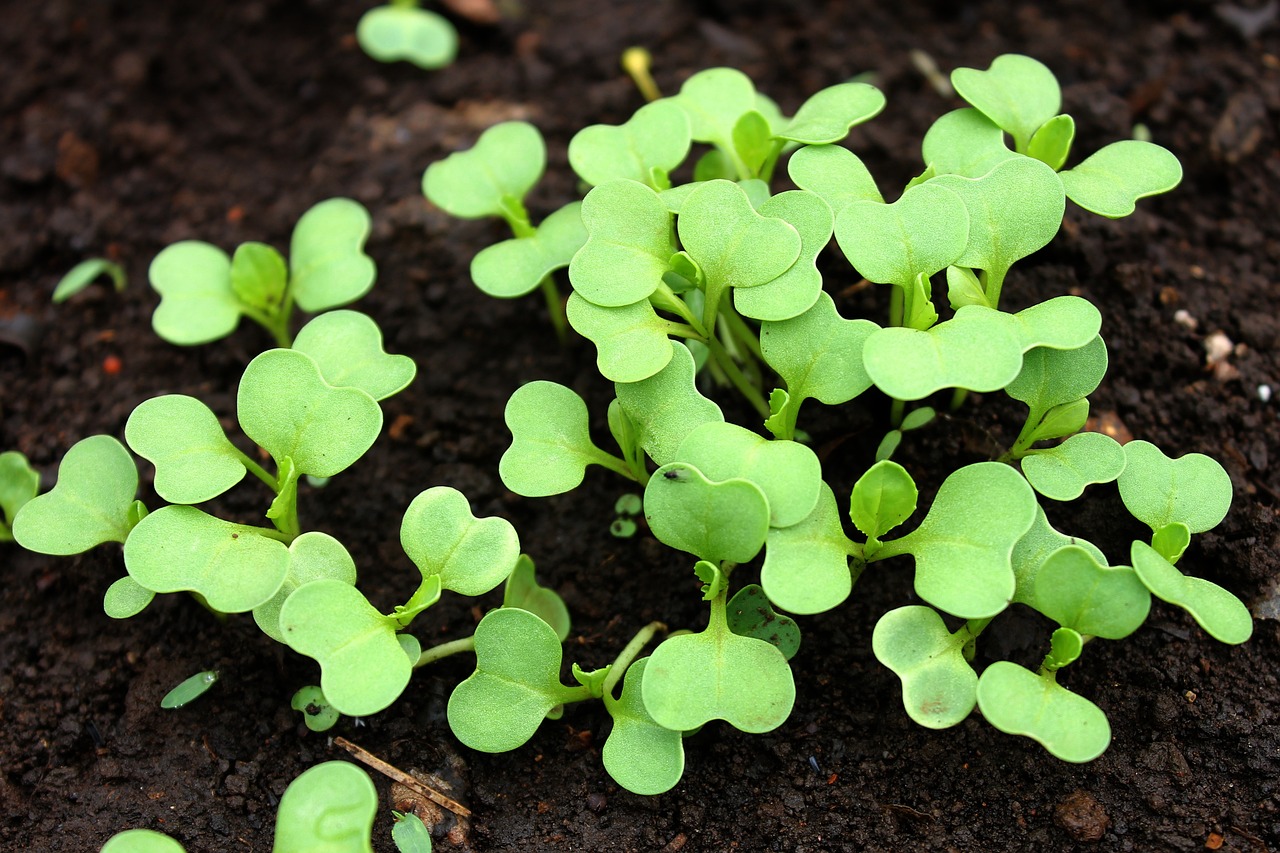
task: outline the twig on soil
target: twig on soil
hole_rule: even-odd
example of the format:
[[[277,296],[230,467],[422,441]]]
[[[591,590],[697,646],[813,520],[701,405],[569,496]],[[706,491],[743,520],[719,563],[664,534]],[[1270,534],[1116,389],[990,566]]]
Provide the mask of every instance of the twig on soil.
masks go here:
[[[334,737],[333,742],[350,753],[361,762],[378,771],[389,778],[402,784],[457,815],[464,817],[470,817],[472,813],[469,809],[425,784],[416,778],[393,766],[360,747],[341,737]]]

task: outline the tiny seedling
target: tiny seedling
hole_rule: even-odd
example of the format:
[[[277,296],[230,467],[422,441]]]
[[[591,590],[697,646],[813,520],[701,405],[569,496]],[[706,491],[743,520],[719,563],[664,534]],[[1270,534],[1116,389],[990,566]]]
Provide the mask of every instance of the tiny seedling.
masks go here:
[[[363,15],[357,25],[356,33],[357,41],[366,54],[380,62],[406,61],[426,70],[434,70],[451,64],[456,56],[458,39],[457,32],[449,21],[439,14],[420,8],[420,0],[392,0],[388,4],[371,9]]]
[[[219,679],[218,672],[210,670],[197,673],[186,679],[171,690],[161,699],[160,707],[167,709],[175,709],[183,707],[208,691]]]
[[[295,306],[313,314],[357,301],[372,287],[376,273],[375,264],[362,250],[371,228],[371,219],[363,207],[350,199],[334,198],[315,205],[299,219],[292,236],[288,263],[272,246],[255,242],[241,244],[231,256],[212,244],[193,240],[178,242],[159,252],[148,271],[152,286],[162,297],[152,319],[154,330],[167,341],[181,345],[198,345],[222,338],[234,331],[243,315],[269,330],[279,347],[291,346],[290,320]]]
[[[122,292],[127,284],[127,276],[122,266],[105,258],[91,258],[76,265],[61,278],[56,286],[52,296],[52,302],[61,303],[84,290],[103,275],[108,277],[117,292]]]

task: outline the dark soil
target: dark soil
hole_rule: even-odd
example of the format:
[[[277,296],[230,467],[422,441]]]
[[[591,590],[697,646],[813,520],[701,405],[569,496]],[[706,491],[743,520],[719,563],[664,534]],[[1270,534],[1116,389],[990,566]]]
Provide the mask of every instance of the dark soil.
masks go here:
[[[194,236],[229,248],[251,238],[284,247],[295,218],[322,198],[351,195],[372,210],[380,285],[358,305],[384,327],[390,349],[418,360],[419,379],[385,406],[390,435],[325,491],[302,494],[303,524],[339,535],[362,566],[362,587],[385,610],[414,588],[415,570],[397,546],[400,514],[419,490],[442,483],[464,490],[478,512],[511,518],[545,579],[563,591],[577,622],[566,655],[590,668],[606,664],[635,630],[654,618],[698,628],[704,616],[688,560],[646,537],[612,539],[606,510],[626,485],[594,468],[578,493],[536,502],[506,493],[496,475],[505,399],[524,381],[547,377],[586,395],[601,427],[610,389],[595,373],[591,347],[558,350],[537,298],[502,303],[480,296],[466,276],[470,256],[501,232],[497,224],[458,222],[427,206],[418,189],[422,170],[499,119],[529,118],[548,136],[549,172],[531,204],[542,215],[575,196],[564,146],[583,125],[624,120],[642,101],[616,62],[627,45],[648,46],[665,92],[704,66],[737,65],[789,111],[816,89],[873,70],[890,106],[850,141],[887,188],[917,172],[920,134],[957,100],[937,94],[910,61],[922,49],[945,70],[1016,51],[1040,58],[1058,74],[1085,153],[1144,125],[1185,164],[1183,187],[1116,223],[1072,212],[1055,244],[1016,269],[1006,289],[1011,309],[1069,291],[1100,306],[1113,364],[1093,411],[1172,454],[1207,452],[1224,463],[1236,488],[1233,510],[1219,529],[1198,538],[1182,565],[1258,604],[1280,576],[1280,426],[1258,387],[1280,382],[1280,155],[1280,28],[1264,8],[1251,35],[1208,2],[1089,3],[655,2],[509,4],[519,15],[494,28],[463,22],[458,64],[435,73],[374,63],[354,48],[353,29],[368,0],[207,3],[4,0],[0,15],[0,323],[30,318],[39,328],[25,343],[0,343],[0,449],[22,450],[51,482],[60,457],[75,440],[100,431],[121,437],[129,411],[147,397],[177,391],[203,398],[232,426],[238,373],[269,338],[248,323],[224,344],[180,351],[152,334],[146,264],[166,243]],[[1211,640],[1182,612],[1158,603],[1148,624],[1126,642],[1093,644],[1063,680],[1105,710],[1115,731],[1110,751],[1090,765],[1068,765],[974,717],[949,732],[925,731],[905,717],[896,679],[871,656],[870,631],[881,612],[911,601],[909,562],[866,573],[847,606],[803,622],[795,711],[782,728],[756,737],[714,724],[687,741],[688,771],[673,792],[648,799],[617,789],[598,760],[609,719],[598,706],[571,710],[510,755],[479,755],[457,745],[443,720],[447,693],[470,669],[462,657],[428,668],[389,711],[335,731],[403,768],[463,767],[474,851],[1065,850],[1280,850],[1280,628],[1261,619],[1249,644],[1229,648]],[[139,825],[169,832],[193,851],[270,850],[277,797],[300,771],[342,752],[301,726],[288,697],[318,675],[312,663],[271,642],[244,616],[220,624],[186,596],[165,596],[139,617],[119,623],[102,614],[101,594],[124,571],[118,547],[60,560],[5,547],[0,610],[0,845],[6,850],[94,851],[114,832]],[[1019,410],[1002,395],[989,395],[907,441],[900,456],[927,493],[959,462],[976,461],[1013,438]],[[870,394],[865,406],[805,415],[838,492],[863,468],[885,428],[886,403]],[[1053,520],[1123,560],[1134,534],[1113,488],[1095,488],[1087,504],[1056,512]],[[59,308],[48,303],[52,284],[77,261],[100,254],[120,259],[132,279],[122,296],[97,287]],[[1011,612],[984,635],[983,658],[1038,659],[1049,630],[1037,617]],[[423,620],[423,642],[468,635],[482,610],[452,596]],[[162,712],[157,700],[186,675],[215,667],[223,681],[188,709]],[[1206,370],[1203,341],[1219,330],[1237,345],[1225,368]],[[883,317],[882,293],[862,291],[840,305]],[[224,509],[250,517],[264,496],[247,486]],[[391,851],[387,800],[374,847]],[[838,295],[857,276],[839,272],[828,288]]]

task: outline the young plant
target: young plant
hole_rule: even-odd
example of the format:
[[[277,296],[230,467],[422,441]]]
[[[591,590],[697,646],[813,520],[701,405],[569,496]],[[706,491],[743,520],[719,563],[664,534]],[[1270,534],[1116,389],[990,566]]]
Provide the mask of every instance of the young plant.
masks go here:
[[[104,258],[91,258],[76,265],[61,278],[56,286],[52,296],[52,302],[61,303],[84,290],[103,275],[108,276],[116,292],[122,292],[127,284],[127,275],[120,265]]]
[[[349,199],[335,198],[317,204],[300,217],[292,235],[289,262],[271,246],[255,242],[241,244],[231,256],[212,244],[191,240],[176,243],[159,252],[148,271],[152,286],[162,297],[152,319],[154,330],[169,343],[195,346],[225,337],[234,331],[243,315],[269,330],[279,348],[291,346],[290,320],[295,306],[313,314],[351,303],[365,295],[373,285],[376,273],[374,262],[362,251],[372,225],[364,207]]]
[[[406,61],[426,70],[434,70],[451,64],[456,56],[458,39],[457,32],[449,21],[439,14],[420,8],[420,0],[392,0],[387,5],[376,7],[366,12],[357,24],[356,37],[361,48],[367,55],[380,62]]]

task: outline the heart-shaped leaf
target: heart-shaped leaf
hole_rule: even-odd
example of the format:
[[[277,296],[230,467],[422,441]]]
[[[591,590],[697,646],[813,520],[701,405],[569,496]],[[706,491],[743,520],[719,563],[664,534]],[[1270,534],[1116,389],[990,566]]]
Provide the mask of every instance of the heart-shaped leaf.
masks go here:
[[[165,506],[150,514],[135,527],[125,544],[124,559],[130,576],[142,586],[157,593],[188,591],[200,594],[212,609],[224,613],[247,612],[269,601],[283,585],[288,574],[290,559],[289,549],[280,541],[263,535],[259,529],[218,519],[193,506]]]
[[[941,729],[956,725],[969,715],[977,702],[978,677],[964,656],[963,649],[971,635],[963,629],[955,634],[949,632],[940,616],[931,608],[917,605],[898,608],[888,612],[878,620],[873,633],[872,646],[876,658],[900,678],[903,686],[903,705],[908,715],[917,723],[928,728]]]
[[[855,546],[844,534],[835,497],[830,487],[823,483],[817,505],[804,521],[786,528],[772,528],[768,531],[765,558],[761,571],[761,584],[769,598],[775,605],[789,612],[806,615],[824,612],[841,604],[850,594],[854,580],[848,563]]]
[[[736,634],[762,640],[776,646],[788,661],[794,657],[801,644],[801,632],[794,620],[775,611],[761,586],[749,584],[738,591],[727,604],[727,623],[730,630]]]
[[[381,62],[407,61],[428,71],[452,64],[457,51],[457,32],[449,21],[436,13],[413,6],[393,4],[372,8],[363,15],[357,25],[356,36],[361,49],[372,58]]]
[[[239,387],[237,402],[239,422],[246,435],[268,451],[279,465],[289,457],[299,472],[318,477],[332,477],[348,467],[363,455],[377,438],[382,425],[382,410],[366,391],[351,387],[336,388],[325,381],[316,362],[306,354],[295,350],[273,349],[260,354],[247,366]]]
[[[815,453],[809,448],[794,441],[770,440],[732,423],[710,422],[691,431],[677,449],[675,459],[693,466],[709,480],[718,482],[734,479],[748,480],[758,486],[768,502],[771,527],[786,527],[804,520],[816,505],[821,484],[821,465]]]
[[[927,132],[922,143],[922,159],[938,175],[958,175],[969,178],[979,178],[1003,162],[1018,156],[1005,145],[1004,134],[1000,127],[975,108],[963,108],[947,113],[936,120]]]
[[[15,514],[11,530],[14,539],[25,549],[39,553],[62,556],[80,553],[108,541],[125,542],[134,524],[131,514],[138,483],[137,467],[125,447],[111,436],[99,435],[81,440],[70,448],[60,464],[57,482],[53,489],[26,502]]]
[[[0,542],[12,541],[11,528],[17,511],[38,493],[40,482],[39,474],[32,468],[24,455],[15,451],[0,452],[0,514]]]
[[[1080,497],[1087,485],[1111,482],[1121,475],[1126,465],[1125,452],[1118,442],[1103,433],[1087,432],[1074,435],[1056,447],[1032,451],[1021,460],[1022,470],[1028,481],[1037,492],[1052,500],[1067,501]]]
[[[341,714],[329,704],[320,687],[316,685],[307,685],[296,691],[291,699],[290,708],[303,714],[303,721],[309,730],[319,732],[330,730],[341,718]]]
[[[238,246],[232,258],[231,273],[232,290],[241,303],[263,313],[270,315],[279,311],[283,305],[288,284],[288,272],[284,258],[271,246],[256,242],[248,242]]]
[[[1016,326],[1010,315],[976,305],[967,305],[958,310],[953,318],[924,331],[902,327],[891,327],[878,330],[867,337],[863,349],[864,367],[876,386],[896,400],[919,400],[943,388],[964,388],[975,391],[993,391],[1005,387],[1017,377],[1023,365],[1023,356]]]
[[[644,501],[645,517],[655,537],[671,547],[691,553],[703,560],[717,564],[725,559],[740,563],[752,559],[763,545],[770,526],[770,507],[763,491],[753,482],[743,479],[732,479],[714,483],[688,463],[674,462],[663,466],[654,473],[645,490]]]
[[[1135,541],[1131,547],[1131,557],[1136,574],[1151,593],[1162,600],[1186,610],[1205,631],[1219,641],[1230,644],[1241,644],[1252,636],[1253,621],[1248,609],[1238,598],[1218,585],[1204,579],[1185,575],[1146,543]]]
[[[1035,608],[1034,589],[1038,573],[1047,558],[1058,550],[1069,545],[1082,547],[1099,565],[1107,565],[1107,559],[1097,547],[1082,538],[1065,536],[1051,526],[1042,508],[1036,505],[1036,518],[1032,526],[1017,543],[1012,554],[1012,564],[1016,579],[1014,601]]]
[[[321,687],[330,704],[342,714],[355,717],[371,715],[384,709],[398,698],[410,680],[413,663],[397,638],[398,621],[378,612],[353,585],[337,579],[320,579],[300,586],[288,597],[280,611],[279,624],[286,642],[293,650],[316,660],[321,666]]]
[[[162,298],[153,315],[152,324],[157,334],[165,340],[178,345],[198,345],[222,338],[234,331],[239,321],[243,307],[232,289],[231,276],[231,259],[221,249],[201,241],[183,241],[167,247],[156,256],[149,268],[149,281]]]
[[[693,730],[714,719],[723,719],[740,730],[753,733],[767,732],[781,725],[789,715],[796,695],[792,673],[782,652],[771,643],[733,633],[727,625],[724,599],[722,595],[712,602],[710,623],[704,632],[669,637],[651,654],[641,686],[644,706],[658,725],[677,731]]]
[[[1070,115],[1057,115],[1043,124],[1034,134],[1028,146],[1027,155],[1041,161],[1056,171],[1062,168],[1068,158],[1075,135],[1075,123]]]
[[[272,853],[318,853],[322,851],[342,851],[346,853],[373,853],[370,841],[373,823],[378,809],[378,793],[366,773],[352,763],[336,760],[319,764],[300,774],[286,789],[280,801]]]
[[[655,374],[639,382],[615,384],[615,390],[620,407],[636,429],[636,441],[659,466],[674,461],[677,448],[687,435],[702,424],[725,421],[718,405],[700,394],[695,385],[695,359],[687,347],[673,346],[673,355],[668,364]]]
[[[780,321],[798,316],[813,306],[822,293],[822,276],[816,265],[818,255],[830,241],[834,219],[828,206],[813,194],[791,190],[769,198],[758,210],[762,215],[781,219],[794,226],[801,239],[801,253],[793,265],[777,278],[755,287],[734,290],[734,306],[744,315],[760,321]]]
[[[288,570],[283,584],[271,599],[253,609],[254,620],[262,631],[280,643],[287,644],[280,622],[280,610],[293,591],[310,582],[325,579],[337,580],[352,586],[356,583],[357,572],[354,561],[343,545],[333,537],[318,531],[309,531],[298,536],[289,546]]]
[[[314,360],[325,382],[335,387],[353,387],[364,391],[376,400],[386,399],[407,387],[416,374],[416,365],[408,356],[388,354],[384,351],[382,333],[376,323],[365,314],[349,310],[328,311],[313,319],[299,331],[292,348],[304,353]]]
[[[350,199],[334,198],[319,203],[311,208],[300,218],[293,231],[290,249],[290,288],[297,305],[305,311],[315,313],[350,303],[365,295],[373,285],[376,274],[376,265],[362,250],[372,228],[371,218],[363,206]]]
[[[866,471],[853,486],[850,502],[850,517],[857,528],[867,537],[869,545],[908,519],[916,509],[918,494],[914,481],[901,465],[887,459],[878,462]]]
[[[958,469],[945,480],[920,527],[906,536],[883,544],[874,560],[910,552],[916,560],[915,590],[920,597],[941,610],[966,619],[988,618],[1002,611],[1013,598],[1016,583],[1010,559],[1015,545],[1035,522],[1037,506],[1033,491],[1015,469],[1001,463],[983,462]]]
[[[568,266],[574,256],[585,243],[588,237],[581,215],[581,202],[571,202],[547,217],[538,227],[532,236],[510,239],[482,249],[473,259],[470,268],[472,279],[482,292],[498,298],[513,298],[525,295],[536,289],[544,279],[554,271]]]
[[[613,727],[602,750],[601,757],[606,769],[615,782],[631,792],[643,795],[656,795],[670,790],[681,778],[684,768],[683,736],[681,732],[668,729],[657,724],[645,708],[642,697],[643,674],[649,659],[645,657],[635,661],[626,671],[620,698],[616,699],[607,692],[602,698],[613,720]]]
[[[528,497],[542,497],[570,491],[582,482],[587,464],[599,464],[606,455],[591,440],[588,427],[589,416],[586,405],[576,393],[567,387],[549,381],[537,380],[520,387],[509,399],[503,416],[514,440],[500,460],[499,472],[505,486],[518,494]]]
[[[791,120],[776,136],[783,139],[805,144],[829,144],[843,140],[851,128],[872,118],[881,112],[885,105],[884,95],[875,87],[865,83],[845,83],[822,89],[805,101]]]
[[[792,155],[788,164],[788,174],[797,186],[820,197],[837,216],[849,204],[856,201],[883,203],[883,198],[865,164],[851,151],[836,145],[805,146]]]
[[[1024,354],[1020,372],[1004,389],[1009,396],[1028,405],[1033,420],[1037,421],[1052,408],[1084,398],[1097,388],[1105,374],[1108,364],[1107,349],[1101,337],[1095,336],[1090,343],[1077,349],[1064,350],[1047,347],[1035,347]]]
[[[404,516],[400,536],[403,549],[420,570],[424,578],[438,574],[443,588],[468,596],[478,596],[498,586],[508,577],[520,554],[518,535],[509,521],[498,517],[475,518],[466,497],[455,488],[437,486],[420,493],[411,503]]]
[[[682,108],[671,100],[662,100],[644,105],[625,123],[619,126],[595,125],[582,129],[570,141],[567,153],[571,167],[586,183],[596,186],[613,180],[626,179],[647,184],[657,191],[666,188],[655,184],[654,175],[664,177],[683,162],[689,151],[691,136],[688,116]]]
[[[1117,481],[1121,497],[1130,512],[1154,531],[1176,522],[1185,524],[1191,533],[1199,533],[1212,529],[1224,518],[1230,506],[1232,495],[1231,480],[1222,466],[1210,457],[1196,452],[1171,460],[1155,445],[1145,441],[1131,441],[1124,446],[1126,466]]]
[[[1150,610],[1150,595],[1134,570],[1128,567],[1110,567],[1098,562],[1088,550],[1075,545],[1068,545],[1055,551],[1043,562],[1036,575],[1034,591],[1035,608],[1050,618],[1082,635],[1114,640],[1128,636],[1138,629],[1145,620]]]
[[[840,248],[858,272],[870,281],[908,287],[919,274],[930,276],[958,260],[965,251],[969,232],[968,214],[964,203],[956,193],[930,181],[910,188],[895,203],[885,205],[872,201],[855,201],[844,206],[837,216],[834,233]]]
[[[757,95],[751,80],[739,70],[728,68],[712,68],[694,74],[682,85],[680,93],[671,100],[685,111],[689,119],[692,140],[713,144],[727,152],[733,151],[733,129],[742,115],[757,106]]]
[[[671,323],[658,315],[648,300],[643,298],[633,304],[616,307],[599,307],[575,292],[569,296],[566,309],[569,322],[577,332],[593,342],[598,350],[597,367],[605,378],[618,383],[638,382],[647,379],[663,369],[672,358],[673,346],[668,336]]]
[[[1074,763],[1085,763],[1100,756],[1110,743],[1111,733],[1105,714],[1093,703],[1057,684],[1052,675],[1038,675],[1009,661],[997,661],[986,668],[979,679],[977,693],[978,706],[989,723],[1003,732],[1030,737],[1059,759]]]
[[[676,249],[671,232],[671,215],[663,201],[653,189],[633,181],[619,180],[606,183],[591,190],[582,201],[581,218],[588,235],[586,242],[573,257],[569,267],[569,276],[575,290],[581,297],[598,306],[617,307],[629,305],[648,298],[660,284]]]
[[[539,585],[536,580],[534,563],[527,555],[521,554],[507,579],[504,590],[503,607],[513,607],[531,612],[552,627],[561,642],[566,641],[571,629],[571,618],[564,601],[554,590]]]
[[[1019,54],[1007,54],[997,57],[986,71],[968,68],[956,68],[950,76],[957,93],[1015,139],[1017,151],[1025,153],[1035,132],[1048,121],[1058,114],[1061,104],[1060,88],[1052,72],[1037,60]]]
[[[1123,140],[1106,146],[1072,169],[1062,172],[1060,177],[1068,197],[1085,210],[1110,218],[1119,218],[1130,215],[1139,199],[1169,191],[1182,181],[1182,167],[1176,156],[1160,146],[1139,140]]]
[[[476,671],[456,687],[449,700],[447,712],[450,727],[457,738],[468,747],[484,752],[504,752],[521,746],[531,737],[551,709],[560,704],[586,695],[586,689],[565,687],[559,680],[562,650],[554,630],[534,614],[515,608],[501,608],[487,613],[475,630]]]
[[[105,594],[103,605],[105,614],[114,619],[126,619],[141,613],[154,599],[155,593],[139,584],[131,577],[127,575],[112,583]]]
[[[209,500],[223,493],[241,481],[246,472],[241,453],[231,444],[215,414],[202,402],[189,396],[173,394],[149,399],[135,408],[126,425],[125,435],[130,447],[156,466],[155,488],[160,497],[172,503],[195,504]]]
[[[430,165],[424,174],[422,191],[430,201],[453,216],[469,219],[505,216],[514,204],[518,204],[542,176],[546,159],[545,145],[539,131],[528,122],[512,121],[493,125],[483,133],[473,148],[453,153],[443,160]]]
[[[1036,347],[1045,347],[1061,350],[1075,350],[1090,344],[1097,335],[1101,327],[1101,314],[1095,306],[1080,297],[1065,295],[1050,299],[1027,308],[1013,315],[1018,328],[1024,353]]]

